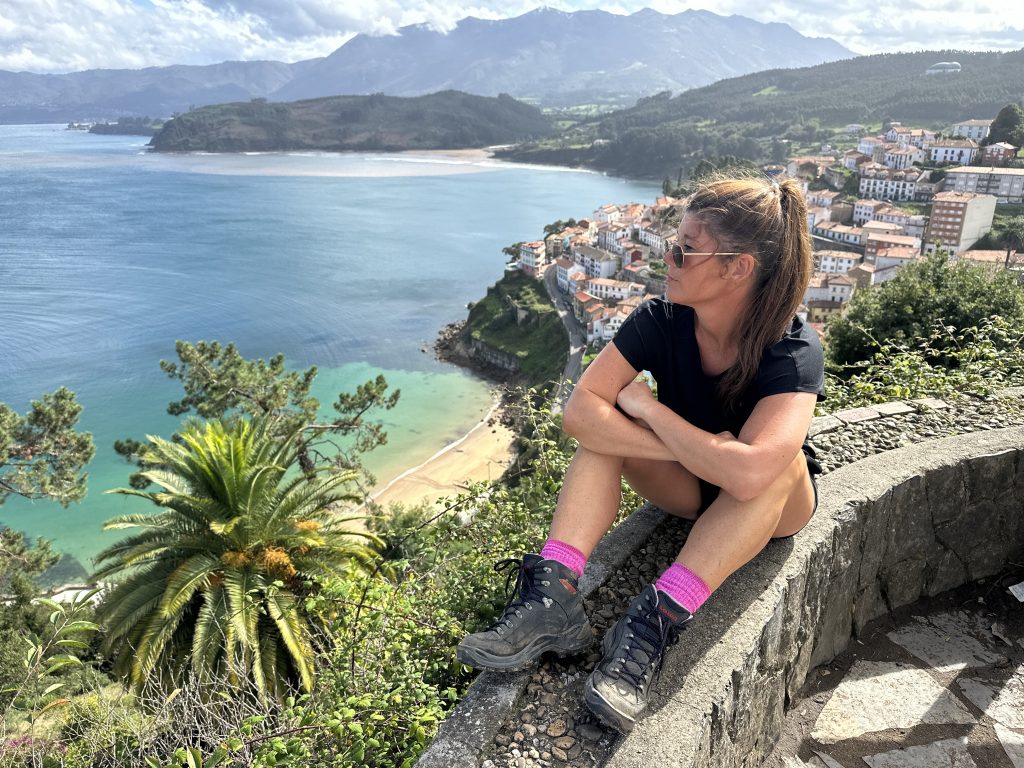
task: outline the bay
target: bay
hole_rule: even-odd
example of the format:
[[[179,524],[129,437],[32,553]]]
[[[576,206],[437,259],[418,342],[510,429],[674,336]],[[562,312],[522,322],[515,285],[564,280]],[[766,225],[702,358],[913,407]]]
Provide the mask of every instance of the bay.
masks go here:
[[[51,539],[67,556],[63,577],[72,578],[90,569],[93,556],[116,539],[100,530],[103,519],[129,511],[146,511],[144,502],[103,494],[106,489],[125,485],[131,469],[111,450],[114,439],[173,432],[178,422],[164,411],[181,390],[157,368],[160,359],[173,359],[176,339],[234,341],[246,357],[267,357],[281,351],[293,368],[320,367],[316,392],[327,407],[336,395],[381,373],[403,393],[398,408],[379,415],[389,433],[389,443],[366,458],[382,482],[417,464],[466,432],[491,407],[491,387],[464,371],[434,359],[429,350],[441,326],[464,318],[467,305],[502,275],[505,244],[538,237],[544,224],[559,218],[585,218],[600,204],[615,201],[651,202],[658,187],[589,173],[502,164],[473,153],[403,155],[294,153],[243,155],[154,155],[139,137],[97,136],[53,126],[0,126],[0,401],[23,413],[31,400],[64,384],[76,392],[84,408],[80,426],[94,433],[98,454],[89,467],[89,494],[83,502],[62,510],[57,504],[10,499],[0,510],[0,523]]]

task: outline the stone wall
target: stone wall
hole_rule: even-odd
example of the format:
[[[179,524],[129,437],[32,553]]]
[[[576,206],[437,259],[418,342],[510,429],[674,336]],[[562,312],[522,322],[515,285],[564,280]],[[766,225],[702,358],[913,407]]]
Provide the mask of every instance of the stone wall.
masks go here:
[[[805,530],[791,539],[772,542],[760,556],[736,573],[703,607],[699,618],[668,655],[648,714],[630,735],[619,739],[603,764],[610,766],[667,766],[749,768],[760,765],[779,735],[786,707],[798,696],[810,669],[840,654],[863,625],[895,608],[998,572],[1007,561],[1024,553],[1024,427],[1013,427],[929,441],[880,453],[837,469],[820,480],[820,508]],[[524,691],[529,673],[482,674],[417,766],[479,765],[483,750]],[[583,587],[587,593],[594,591],[659,522],[661,513],[644,507],[604,541],[588,566]],[[820,431],[835,423],[816,419]]]

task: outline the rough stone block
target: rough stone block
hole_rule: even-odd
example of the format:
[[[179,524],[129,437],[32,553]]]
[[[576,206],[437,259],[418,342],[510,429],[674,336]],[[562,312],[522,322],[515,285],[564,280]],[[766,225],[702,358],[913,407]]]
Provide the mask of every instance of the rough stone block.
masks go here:
[[[958,462],[940,467],[928,473],[926,479],[927,504],[932,516],[933,524],[937,526],[951,521],[958,517],[963,512],[967,494],[966,485],[966,479],[963,466]]]
[[[940,410],[950,408],[950,404],[943,400],[934,398],[927,397],[911,400],[910,402],[915,405],[928,410]]]
[[[970,581],[997,574],[1003,568],[1009,556],[1016,548],[1015,543],[1007,535],[1010,524],[995,501],[984,501],[968,509],[972,518],[973,528],[965,541],[969,548],[964,559]]]
[[[818,435],[834,431],[843,427],[844,423],[831,414],[824,416],[813,418],[809,431],[809,437],[813,438]]]
[[[833,415],[845,424],[851,424],[874,420],[881,417],[880,412],[871,407],[858,408],[841,411]]]
[[[862,539],[858,581],[858,588],[863,589],[876,583],[878,571],[884,561],[888,538],[888,532],[893,508],[887,496],[878,501],[864,503],[858,511],[862,524]]]
[[[1007,451],[992,455],[975,457],[969,460],[966,472],[968,479],[968,487],[969,501],[974,502],[985,499],[995,499],[1014,486],[1016,463],[1016,451]]]
[[[913,406],[901,401],[895,401],[871,406],[884,416],[902,415],[903,414],[913,412],[916,410]]]
[[[931,513],[927,504],[925,479],[918,474],[893,487],[888,502],[891,506],[884,563],[893,564],[909,558],[925,558],[930,547],[934,546],[934,536]]]
[[[854,604],[853,622],[855,634],[860,635],[867,624],[888,612],[888,607],[883,599],[877,581],[873,581],[859,593]]]
[[[852,629],[852,604],[850,599],[856,592],[859,570],[860,550],[853,542],[857,537],[846,535],[849,531],[839,530],[833,545],[834,554],[826,579],[828,585],[823,602],[822,612],[818,622],[818,631],[811,660],[812,667],[828,661],[843,650],[849,642]]]
[[[948,548],[942,547],[941,551],[933,555],[925,569],[924,580],[924,593],[928,596],[934,596],[963,584],[967,581],[967,574],[965,565],[958,555]],[[936,544],[942,545],[936,540]]]
[[[916,558],[909,558],[901,561],[883,566],[880,575],[880,588],[886,597],[890,610],[906,605],[915,601],[923,594],[925,575],[925,560]]]

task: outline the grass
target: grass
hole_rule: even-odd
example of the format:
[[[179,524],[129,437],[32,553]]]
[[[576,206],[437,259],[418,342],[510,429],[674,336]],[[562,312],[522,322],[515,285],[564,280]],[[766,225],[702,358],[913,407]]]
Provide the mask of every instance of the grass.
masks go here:
[[[541,283],[519,272],[514,272],[504,277],[488,290],[487,296],[472,307],[467,323],[467,331],[476,339],[516,357],[521,369],[530,386],[541,386],[560,377],[568,352],[568,344],[562,322]],[[517,324],[513,306],[526,311],[526,317]]]

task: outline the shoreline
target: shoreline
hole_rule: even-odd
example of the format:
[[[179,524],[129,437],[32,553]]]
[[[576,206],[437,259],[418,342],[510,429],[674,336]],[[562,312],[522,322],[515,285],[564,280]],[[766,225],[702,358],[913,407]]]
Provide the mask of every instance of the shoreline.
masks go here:
[[[515,444],[516,434],[501,422],[502,395],[496,392],[491,408],[466,434],[446,445],[422,462],[404,471],[370,493],[368,501],[383,506],[398,502],[410,507],[423,502],[429,503],[464,490],[468,483],[498,479],[515,460],[517,453]]]

